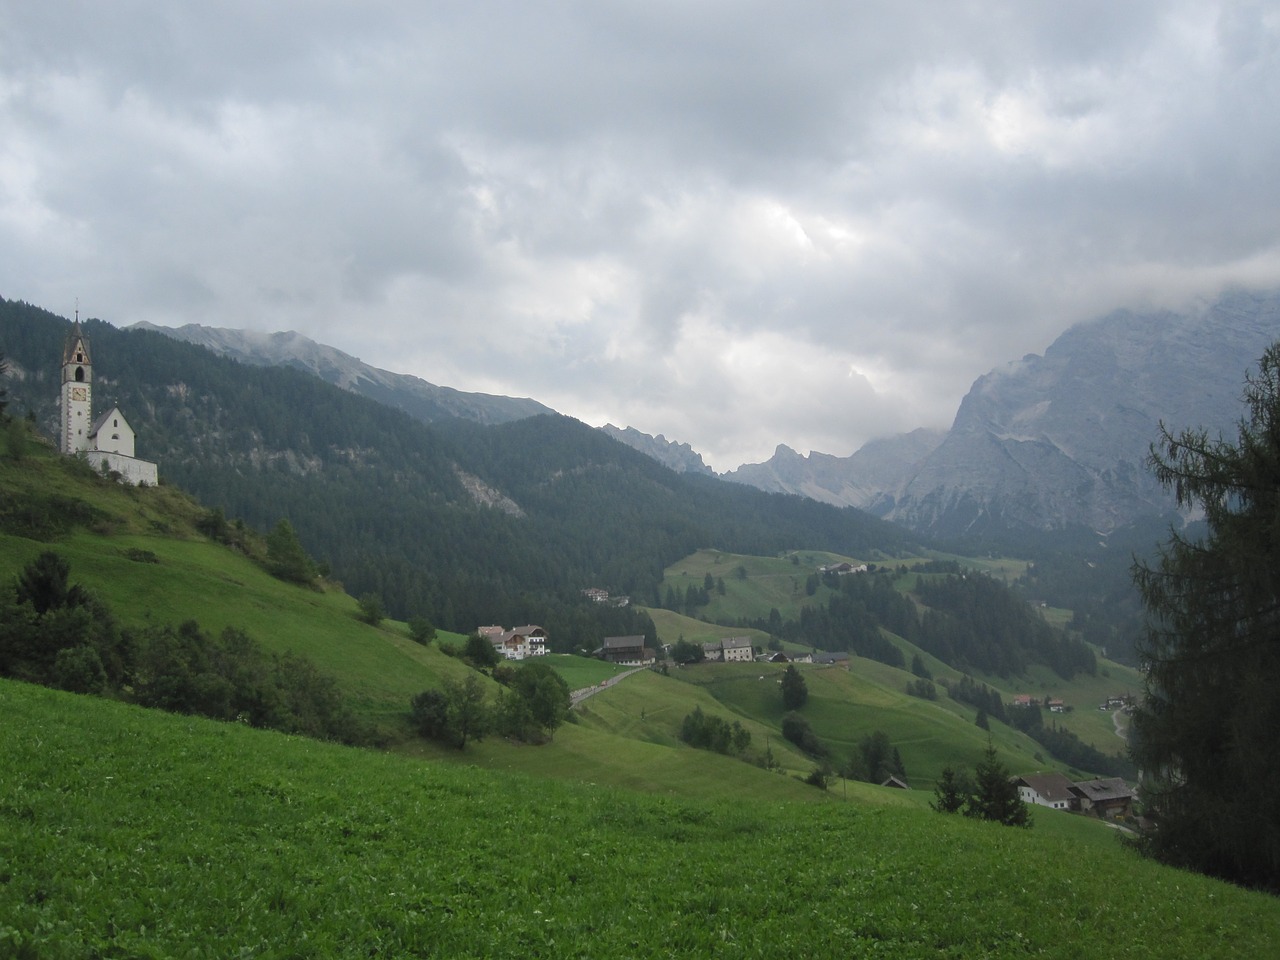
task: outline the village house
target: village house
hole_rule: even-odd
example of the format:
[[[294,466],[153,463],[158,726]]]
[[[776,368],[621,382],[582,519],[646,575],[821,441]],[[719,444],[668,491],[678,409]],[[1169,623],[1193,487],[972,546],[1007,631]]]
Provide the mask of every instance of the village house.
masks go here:
[[[1079,810],[1079,799],[1074,789],[1074,784],[1063,774],[1056,772],[1033,774],[1015,777],[1014,782],[1018,788],[1020,797],[1024,803],[1039,805],[1060,810]]]
[[[1077,782],[1072,786],[1078,796],[1080,811],[1105,819],[1126,818],[1131,815],[1134,793],[1122,778],[1106,778]]]
[[[754,648],[750,637],[740,636],[702,643],[704,659],[708,661],[741,662],[751,662],[754,658]]]
[[[506,659],[519,661],[530,657],[541,656],[547,653],[547,634],[544,628],[536,625],[527,625],[508,630],[496,625],[478,627],[477,633],[491,643],[496,651]]]
[[[1126,818],[1131,815],[1135,794],[1122,778],[1107,778],[1073,782],[1061,773],[1041,773],[1012,778],[1023,802],[1057,809],[1083,813],[1106,819]]]
[[[855,565],[848,562],[842,562],[838,563],[819,567],[818,571],[820,574],[833,573],[839,576],[868,572],[868,568],[867,564],[863,564]]]
[[[608,637],[603,639],[601,647],[595,651],[595,656],[608,662],[621,665],[645,666],[656,662],[656,654],[654,650],[645,646],[645,638],[642,634],[630,636]]]

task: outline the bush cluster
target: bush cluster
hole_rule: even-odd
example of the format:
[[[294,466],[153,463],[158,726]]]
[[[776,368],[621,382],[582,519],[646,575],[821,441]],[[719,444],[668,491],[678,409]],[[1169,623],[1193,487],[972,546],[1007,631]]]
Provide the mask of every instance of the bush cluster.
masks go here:
[[[320,673],[308,659],[294,654],[269,655],[243,631],[229,628],[217,637],[204,632],[195,621],[132,630],[121,627],[106,604],[70,580],[70,564],[56,552],[46,551],[25,567],[9,590],[0,590],[0,675],[80,693],[105,695],[136,704],[349,743],[365,743],[371,738],[346,706],[334,680]]]
[[[686,716],[682,722],[680,733],[681,740],[692,746],[724,754],[741,756],[750,745],[751,735],[736,719],[731,723],[718,716],[704,714],[700,707],[695,707],[694,711]]]

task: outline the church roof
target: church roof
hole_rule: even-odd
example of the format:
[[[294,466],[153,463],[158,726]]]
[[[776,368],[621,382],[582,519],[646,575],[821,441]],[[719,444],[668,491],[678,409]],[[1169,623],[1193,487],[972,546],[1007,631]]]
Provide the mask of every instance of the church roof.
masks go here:
[[[91,438],[97,435],[100,429],[108,419],[114,414],[128,426],[127,420],[117,406],[113,406],[98,417],[94,422],[88,434]]]

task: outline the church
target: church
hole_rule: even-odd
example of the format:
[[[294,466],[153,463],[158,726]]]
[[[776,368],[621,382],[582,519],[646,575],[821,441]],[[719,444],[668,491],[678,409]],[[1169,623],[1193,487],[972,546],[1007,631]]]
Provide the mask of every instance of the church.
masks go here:
[[[95,420],[92,415],[92,364],[88,340],[77,318],[66,340],[63,352],[60,403],[61,435],[61,451],[68,455],[82,455],[95,469],[115,472],[126,482],[137,485],[155,485],[158,481],[157,464],[135,458],[135,435],[118,406],[113,406]]]

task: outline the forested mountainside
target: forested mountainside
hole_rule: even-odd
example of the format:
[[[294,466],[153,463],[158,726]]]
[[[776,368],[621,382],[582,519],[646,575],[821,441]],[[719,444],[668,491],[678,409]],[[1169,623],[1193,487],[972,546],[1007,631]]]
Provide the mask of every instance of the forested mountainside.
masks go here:
[[[393,616],[422,615],[449,629],[468,630],[486,622],[565,622],[556,636],[562,642],[598,632],[642,632],[629,608],[591,610],[590,616],[618,622],[579,624],[578,590],[592,585],[652,602],[666,564],[709,544],[737,552],[768,554],[801,544],[850,555],[892,554],[910,545],[904,530],[859,512],[673,472],[580,422],[558,416],[541,416],[490,427],[455,419],[432,426],[295,369],[249,366],[158,334],[90,321],[83,324],[93,350],[95,410],[118,403],[137,433],[138,455],[159,463],[162,480],[186,488],[207,505],[264,530],[287,517],[307,549],[355,594],[377,593]],[[12,363],[10,414],[32,414],[45,434],[55,436],[59,361],[69,322],[28,304],[0,300],[0,347]]]
[[[379,369],[343,352],[293,332],[263,333],[190,324],[177,328],[162,327],[143,322],[128,328],[147,330],[210,349],[215,353],[253,365],[293,367],[314,374],[327,382],[401,410],[426,423],[454,417],[485,423],[500,423],[556,411],[534,400],[466,392],[430,383],[420,378]]]

